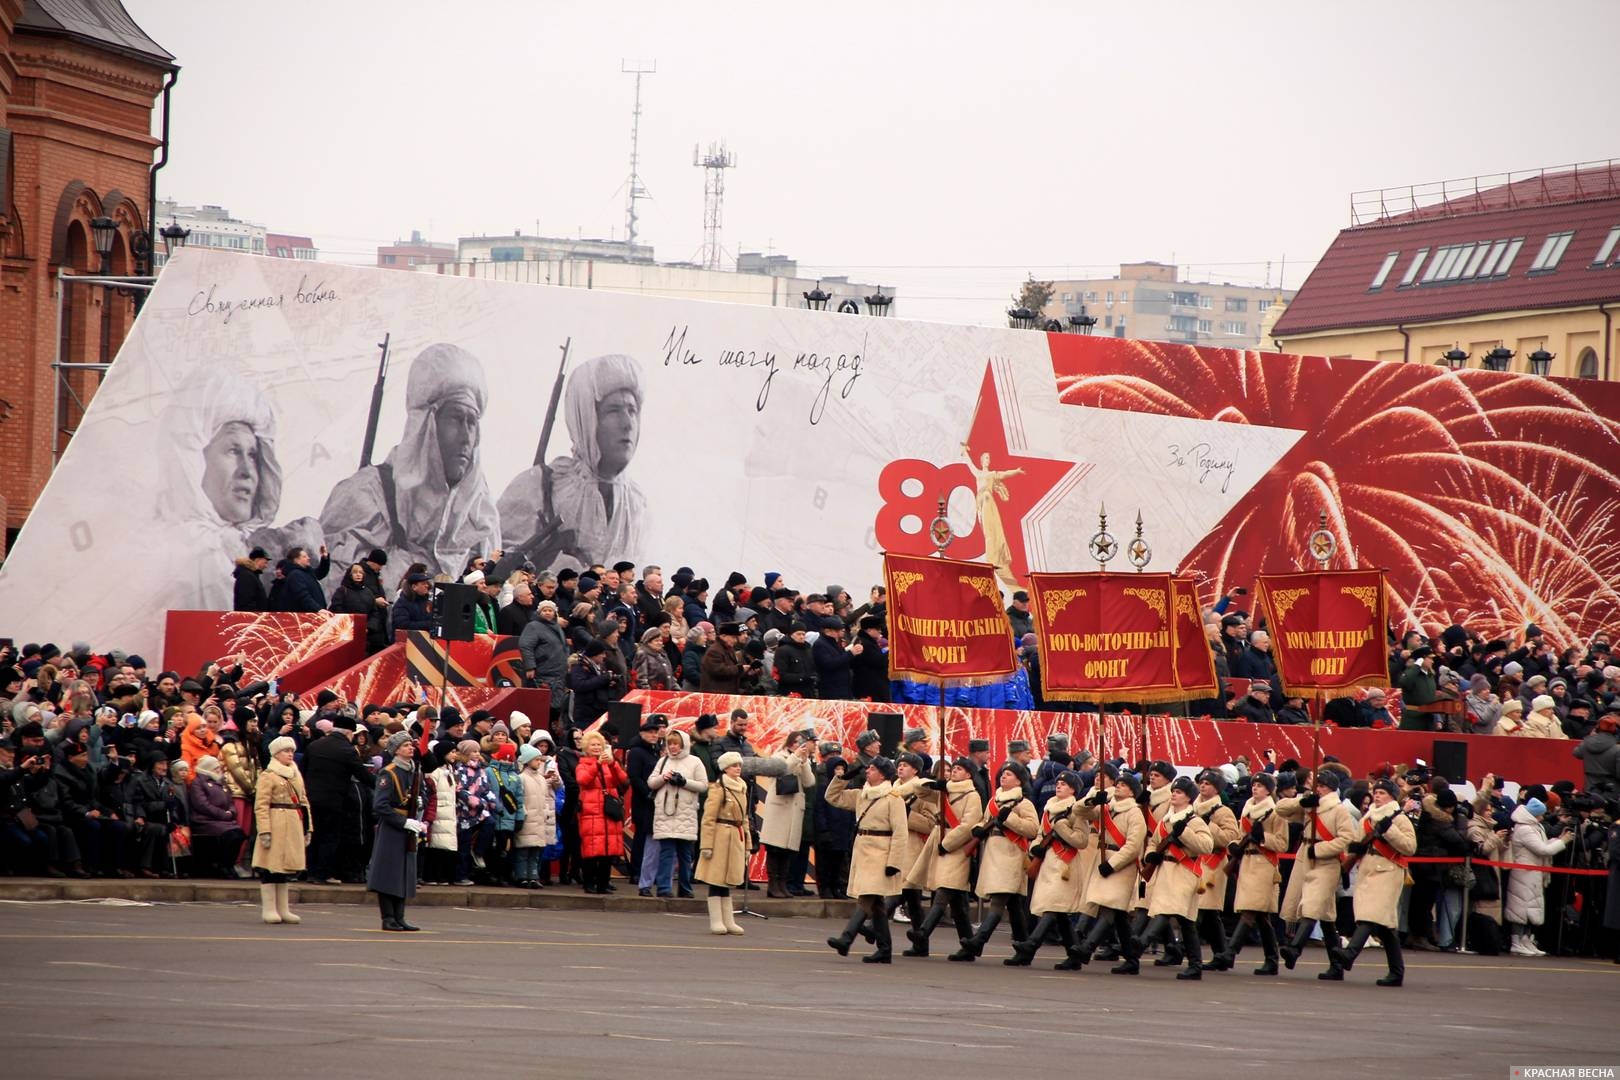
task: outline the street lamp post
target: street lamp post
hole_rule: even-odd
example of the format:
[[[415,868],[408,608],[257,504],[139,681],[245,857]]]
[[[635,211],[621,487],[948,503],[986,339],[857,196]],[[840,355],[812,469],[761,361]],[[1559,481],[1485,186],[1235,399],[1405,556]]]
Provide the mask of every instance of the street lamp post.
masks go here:
[[[1515,355],[1514,351],[1500,345],[1485,354],[1482,361],[1486,370],[1497,371],[1507,371],[1512,360]]]
[[[160,230],[160,234],[165,248],[165,258],[172,258],[176,250],[185,246],[190,233],[189,229],[179,226],[176,220],[171,219],[171,223]]]
[[[1447,367],[1453,370],[1459,370],[1465,367],[1470,357],[1468,353],[1459,348],[1455,347],[1442,355]]]
[[[1550,365],[1555,356],[1542,347],[1535,350],[1528,357],[1531,374],[1539,376],[1547,376],[1550,371]]]
[[[814,289],[803,293],[805,305],[810,310],[824,311],[832,297],[828,292],[824,291],[818,281]]]
[[[118,228],[114,220],[106,216],[97,216],[90,221],[93,246],[100,259],[100,273],[104,275],[110,273],[110,256]]]
[[[1007,311],[1010,327],[1016,329],[1033,329],[1037,325],[1039,317],[1037,313],[1024,306],[1019,306]]]
[[[893,297],[882,293],[881,286],[875,294],[864,298],[869,314],[880,317],[888,315],[890,307],[893,301]]]
[[[1070,316],[1068,320],[1070,332],[1085,335],[1091,335],[1097,322],[1097,318],[1088,314],[1084,305],[1082,305],[1079,314]]]

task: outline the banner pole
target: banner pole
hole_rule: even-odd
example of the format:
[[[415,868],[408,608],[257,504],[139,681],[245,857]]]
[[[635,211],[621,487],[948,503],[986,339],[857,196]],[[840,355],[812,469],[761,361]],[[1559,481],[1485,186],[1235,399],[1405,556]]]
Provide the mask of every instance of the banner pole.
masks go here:
[[[936,516],[930,524],[930,533],[935,549],[934,556],[943,559],[948,548],[955,537],[948,518],[946,496],[940,493],[937,498]],[[936,778],[942,779],[948,777],[949,771],[945,764],[947,756],[945,714],[945,696],[946,682],[943,676],[937,682],[936,722],[938,755],[934,772]],[[941,792],[942,801],[945,795]]]

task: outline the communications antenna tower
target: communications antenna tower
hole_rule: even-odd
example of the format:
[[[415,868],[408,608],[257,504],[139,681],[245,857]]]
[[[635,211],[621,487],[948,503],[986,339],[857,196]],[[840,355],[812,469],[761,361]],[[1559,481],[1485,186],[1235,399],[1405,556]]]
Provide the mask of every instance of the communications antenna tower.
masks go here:
[[[722,143],[710,143],[704,152],[694,147],[694,166],[702,167],[706,172],[703,244],[701,264],[706,269],[719,269],[721,258],[720,238],[725,170],[737,167],[737,157]]]
[[[636,206],[638,199],[649,197],[639,175],[639,122],[641,115],[641,87],[643,75],[656,73],[656,62],[646,65],[640,62],[621,61],[621,72],[635,75],[635,92],[632,119],[630,169],[627,183],[626,236],[627,257],[633,257],[636,242],[638,217]]]

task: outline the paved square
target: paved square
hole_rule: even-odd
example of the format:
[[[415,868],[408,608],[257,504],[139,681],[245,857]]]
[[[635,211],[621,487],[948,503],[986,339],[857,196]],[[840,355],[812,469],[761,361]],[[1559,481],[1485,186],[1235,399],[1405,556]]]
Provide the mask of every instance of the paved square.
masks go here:
[[[1062,954],[1049,947],[1028,970],[1001,966],[1011,947],[1003,932],[975,965],[899,958],[888,968],[838,958],[822,941],[838,927],[820,919],[744,919],[746,937],[713,938],[704,917],[693,915],[417,907],[410,913],[425,933],[382,934],[371,906],[305,905],[300,927],[264,926],[247,904],[0,904],[0,991],[8,1004],[7,1075],[34,1078],[457,1076],[520,1068],[514,1075],[640,1077],[671,1072],[702,1076],[985,1077],[1007,1069],[1105,1070],[1121,1054],[1132,1077],[1241,1075],[1236,1070],[1287,1068],[1289,1075],[1402,1072],[1427,1077],[1499,1077],[1522,1063],[1597,1064],[1613,1057],[1620,965],[1596,961],[1409,955],[1406,988],[1376,989],[1382,957],[1370,950],[1346,984],[1318,983],[1325,958],[1313,948],[1295,971],[1272,980],[1250,976],[1259,949],[1247,950],[1236,973],[1208,973],[1200,984],[1176,983],[1165,968],[1133,978],[1110,976],[1102,965],[1079,974],[1050,971]]]

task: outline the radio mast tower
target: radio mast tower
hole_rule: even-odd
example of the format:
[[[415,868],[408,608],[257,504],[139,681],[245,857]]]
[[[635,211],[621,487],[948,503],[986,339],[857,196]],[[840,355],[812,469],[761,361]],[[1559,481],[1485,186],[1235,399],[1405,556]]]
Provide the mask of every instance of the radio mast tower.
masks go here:
[[[639,175],[639,122],[641,114],[641,87],[643,75],[656,73],[656,62],[645,66],[640,62],[621,61],[621,72],[635,75],[635,93],[632,119],[630,169],[627,186],[626,233],[627,257],[633,256],[633,250],[636,245],[638,216],[636,206],[638,199],[649,197]]]
[[[710,143],[704,153],[694,146],[694,165],[706,169],[703,246],[700,264],[707,269],[719,269],[721,258],[720,237],[725,171],[737,166],[736,156],[723,143]]]

